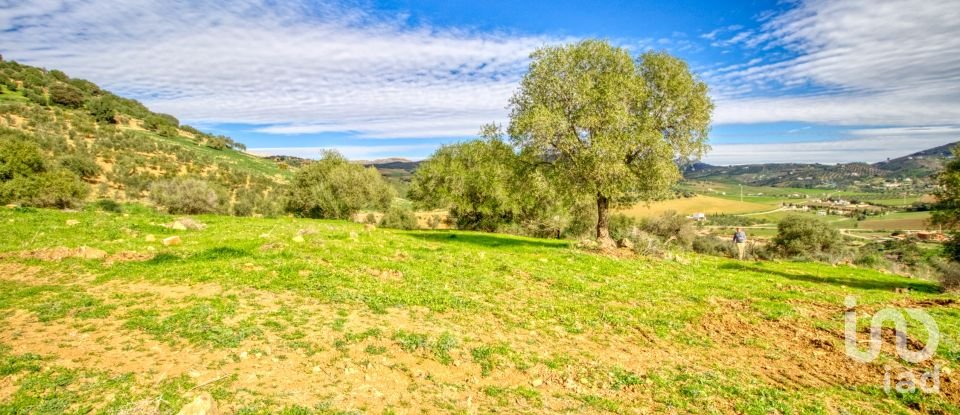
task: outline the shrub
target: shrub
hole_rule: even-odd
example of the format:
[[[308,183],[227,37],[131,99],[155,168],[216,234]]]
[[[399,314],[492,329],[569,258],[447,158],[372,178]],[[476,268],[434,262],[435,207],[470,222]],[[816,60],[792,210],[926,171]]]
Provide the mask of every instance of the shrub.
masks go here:
[[[640,229],[641,222],[636,219],[622,214],[614,214],[609,217],[608,222],[609,230],[611,238],[617,241],[624,239],[631,239]]]
[[[941,261],[935,265],[940,274],[940,278],[941,284],[945,289],[952,290],[960,289],[960,262],[950,261]]]
[[[960,262],[960,232],[953,232],[950,239],[944,245],[944,254],[953,261]]]
[[[122,213],[123,209],[121,205],[117,202],[111,199],[98,199],[92,206],[97,209],[106,212],[118,213]]]
[[[64,168],[72,172],[83,179],[89,179],[98,176],[101,172],[101,168],[92,158],[79,155],[67,155],[59,159],[59,164]]]
[[[711,235],[700,235],[695,238],[692,243],[692,248],[695,252],[708,255],[728,257],[735,257],[734,247],[732,243]]]
[[[646,219],[642,225],[643,230],[659,237],[664,241],[668,243],[673,242],[684,248],[690,248],[696,236],[696,232],[691,221],[685,217],[673,211],[669,211],[658,217]]]
[[[34,103],[44,106],[49,105],[49,101],[46,96],[32,89],[24,89],[24,96],[29,100]]]
[[[22,133],[11,130],[0,131],[0,181],[10,180],[19,176],[26,176],[45,171],[46,169],[45,158],[38,147],[33,143],[28,141],[29,137]]]
[[[778,224],[778,235],[773,239],[773,244],[781,255],[789,257],[803,256],[813,258],[823,254],[829,254],[837,248],[842,238],[838,231],[825,223],[815,218],[797,215],[789,215]]]
[[[87,103],[87,107],[90,113],[98,123],[111,124],[116,122],[116,106],[112,99],[108,96],[104,96],[89,100]]]
[[[70,208],[78,206],[90,191],[89,187],[73,173],[65,170],[55,170],[35,174],[30,176],[19,176],[0,185],[0,202],[5,203],[17,202],[27,206],[39,207]]]
[[[222,191],[210,183],[199,179],[178,178],[174,179],[154,182],[149,189],[151,201],[173,214],[194,214],[217,213],[222,211],[222,205],[225,198]]]
[[[410,206],[397,203],[394,203],[387,211],[381,220],[379,226],[386,228],[402,229],[407,230],[416,229],[418,226],[418,220],[416,215]]]
[[[361,165],[352,163],[338,153],[331,151],[324,153],[321,159],[302,168],[296,173],[288,192],[287,210],[300,216],[314,218],[333,218],[346,219],[362,209],[368,208],[380,210],[388,208],[394,196],[394,192],[375,168],[366,168]]]
[[[57,83],[49,88],[50,102],[69,108],[79,108],[84,104],[83,92],[77,88],[67,84],[61,83]]]

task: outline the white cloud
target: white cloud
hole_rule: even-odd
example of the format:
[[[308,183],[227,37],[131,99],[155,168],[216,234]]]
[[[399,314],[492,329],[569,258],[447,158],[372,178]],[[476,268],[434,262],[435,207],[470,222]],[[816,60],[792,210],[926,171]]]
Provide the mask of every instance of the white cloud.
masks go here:
[[[890,130],[889,134],[866,134],[870,137],[824,141],[793,142],[785,143],[714,144],[710,153],[704,158],[704,162],[716,165],[727,165],[761,163],[827,163],[866,162],[870,163],[903,156],[925,149],[957,141],[956,133],[937,134],[933,133],[918,136],[908,132],[901,136]]]
[[[220,4],[216,2],[129,0],[120,5],[108,0],[46,0],[0,6],[0,25],[17,29],[0,32],[4,56],[27,63],[61,69],[74,76],[87,78],[121,94],[137,96],[153,109],[196,123],[241,123],[267,125],[262,131],[280,133],[328,131],[350,131],[364,137],[429,137],[473,135],[483,123],[506,119],[506,103],[527,65],[529,52],[555,39],[418,27],[333,4],[316,4],[307,1],[281,2],[250,0]]]
[[[781,14],[768,17],[759,30],[744,30],[715,42],[718,46],[739,45],[747,49],[757,48],[765,54],[784,48],[792,57],[773,62],[755,63],[725,71],[714,71],[704,74],[717,96],[716,122],[721,123],[739,123],[795,121],[849,125],[935,125],[955,122],[960,116],[960,34],[960,7],[952,0],[895,0],[891,1],[853,0],[840,1],[808,0]]]

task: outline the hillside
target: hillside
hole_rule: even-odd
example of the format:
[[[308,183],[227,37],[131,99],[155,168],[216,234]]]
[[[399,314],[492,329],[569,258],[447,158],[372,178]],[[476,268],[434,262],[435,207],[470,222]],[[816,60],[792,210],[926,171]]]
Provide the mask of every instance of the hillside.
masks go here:
[[[715,166],[703,163],[695,163],[687,167],[684,172],[684,178],[692,180],[741,183],[756,186],[835,189],[882,190],[892,185],[909,188],[916,191],[922,191],[932,185],[932,176],[943,167],[944,163],[951,155],[950,150],[958,142],[922,151],[909,155],[874,164],[860,163],[846,163],[833,165],[784,163],[774,164],[758,164],[731,166]]]
[[[207,134],[187,125],[183,125],[173,116],[152,112],[137,101],[117,96],[88,81],[72,78],[60,71],[37,68],[10,61],[1,61],[0,69],[0,133],[7,137],[26,137],[44,152],[52,165],[83,166],[77,172],[92,188],[90,199],[139,200],[147,196],[151,183],[176,177],[194,177],[217,184],[227,193],[231,211],[237,213],[264,213],[275,210],[273,188],[287,180],[289,173],[272,161],[245,153],[245,147],[227,137]]]
[[[196,217],[207,229],[180,232],[161,225],[177,218],[148,212],[72,212],[0,208],[6,238],[0,238],[0,397],[0,412],[75,413],[79,412],[172,414],[203,391],[216,398],[222,413],[582,413],[713,413],[730,414],[811,413],[958,413],[960,400],[956,372],[960,347],[951,334],[960,323],[956,295],[940,293],[935,284],[852,267],[798,262],[741,262],[686,253],[666,259],[632,256],[614,258],[576,250],[567,242],[467,232],[368,230],[356,223],[285,218]],[[844,355],[844,297],[855,295],[861,317],[889,306],[920,308],[932,314],[945,333],[933,362],[942,366],[940,394],[884,393],[885,366],[897,374],[905,369],[889,347],[875,363],[861,364]],[[166,247],[159,241],[176,235],[183,243]],[[911,341],[927,338],[911,326]],[[930,360],[913,370],[930,369]]]

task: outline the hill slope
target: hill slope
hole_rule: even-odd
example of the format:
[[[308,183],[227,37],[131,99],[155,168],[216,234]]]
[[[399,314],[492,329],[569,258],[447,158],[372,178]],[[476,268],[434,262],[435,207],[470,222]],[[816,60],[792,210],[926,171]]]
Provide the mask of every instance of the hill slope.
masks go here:
[[[799,262],[744,262],[685,254],[675,260],[634,257],[612,258],[572,249],[567,242],[465,232],[366,230],[358,223],[281,218],[199,217],[207,229],[179,232],[159,225],[175,218],[149,213],[30,211],[0,208],[6,238],[0,238],[0,328],[0,413],[21,413],[24,407],[51,408],[48,413],[74,413],[85,407],[108,413],[142,404],[172,414],[202,391],[211,392],[225,413],[466,413],[717,413],[721,414],[920,413],[958,413],[960,348],[951,332],[960,324],[956,295],[939,294],[937,285],[864,269]],[[861,318],[884,307],[919,307],[932,314],[944,332],[934,361],[943,366],[940,394],[887,394],[882,390],[886,365],[896,375],[904,370],[890,342],[877,362],[862,365],[844,355],[844,297],[856,295]],[[166,248],[158,240],[170,236],[181,236],[183,244]],[[911,340],[927,338],[911,328]],[[930,369],[929,361],[913,370]]]
[[[227,137],[210,135],[183,124],[172,116],[152,112],[137,101],[117,96],[88,81],[71,78],[62,72],[37,68],[8,61],[0,62],[0,128],[23,133],[41,148],[54,163],[63,163],[67,158],[92,167],[84,179],[93,186],[92,198],[101,197],[122,200],[136,200],[146,198],[151,182],[177,177],[194,177],[217,184],[227,191],[232,210],[242,209],[251,212],[270,210],[269,202],[277,197],[272,193],[277,184],[285,182],[289,174],[275,162],[243,152],[245,147]]]
[[[734,182],[758,186],[841,189],[855,187],[865,190],[882,190],[886,183],[900,182],[908,179],[912,188],[922,190],[933,184],[932,176],[942,168],[945,162],[951,155],[950,149],[959,144],[958,142],[922,151],[909,155],[874,164],[860,163],[846,163],[833,165],[788,163],[741,165],[735,166],[715,166],[703,163],[695,163],[687,167],[683,173],[686,179],[725,182]]]

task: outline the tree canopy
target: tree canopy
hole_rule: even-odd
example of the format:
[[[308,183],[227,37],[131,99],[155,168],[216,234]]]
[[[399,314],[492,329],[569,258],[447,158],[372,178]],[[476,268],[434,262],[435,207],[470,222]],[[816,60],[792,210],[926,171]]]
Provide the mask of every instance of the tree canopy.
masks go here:
[[[336,218],[345,219],[360,210],[366,208],[385,210],[389,207],[395,195],[395,191],[385,182],[379,172],[374,168],[369,168],[350,162],[340,154],[334,151],[325,151],[320,159],[304,166],[295,175],[288,194],[287,210],[304,217],[317,218]]]
[[[960,224],[960,144],[952,149],[954,158],[946,164],[944,169],[938,176],[938,187],[934,194],[938,200],[932,216],[933,222],[951,228],[957,228]],[[952,240],[946,247],[947,254],[955,261],[960,261],[960,232],[954,232]]]
[[[684,61],[663,52],[647,52],[635,59],[625,50],[597,40],[589,40],[569,45],[544,47],[533,53],[530,68],[510,102],[511,114],[509,134],[525,159],[541,168],[560,189],[594,198],[598,207],[597,237],[609,241],[608,212],[611,207],[640,200],[651,200],[664,195],[681,176],[676,160],[701,156],[707,149],[707,138],[713,105],[707,93],[707,86],[693,75]]]

